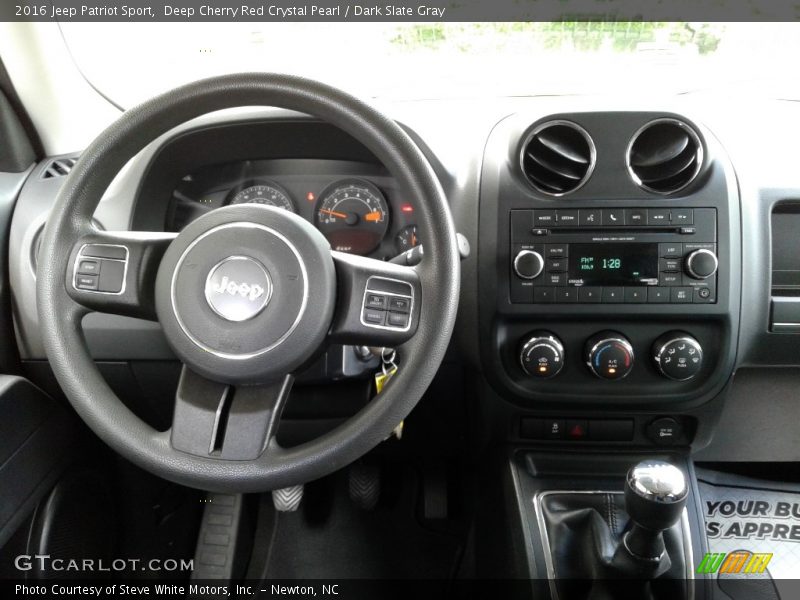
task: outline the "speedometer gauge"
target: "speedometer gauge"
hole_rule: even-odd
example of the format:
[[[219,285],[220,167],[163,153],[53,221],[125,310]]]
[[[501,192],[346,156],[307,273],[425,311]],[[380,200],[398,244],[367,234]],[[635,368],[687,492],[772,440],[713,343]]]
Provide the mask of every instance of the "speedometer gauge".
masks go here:
[[[387,231],[389,223],[389,209],[384,196],[376,186],[364,180],[353,179],[339,181],[331,185],[321,194],[315,213],[315,225],[326,237],[334,250],[361,255],[369,254],[379,246]]]
[[[229,203],[230,205],[251,203],[260,204],[282,208],[291,212],[297,212],[288,192],[273,182],[260,182],[234,191]]]

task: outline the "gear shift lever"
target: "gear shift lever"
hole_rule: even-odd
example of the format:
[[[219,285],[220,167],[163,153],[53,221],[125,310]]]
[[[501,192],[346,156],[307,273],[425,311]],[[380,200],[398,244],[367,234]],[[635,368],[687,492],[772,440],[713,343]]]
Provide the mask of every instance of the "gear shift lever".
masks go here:
[[[626,511],[632,520],[632,526],[622,539],[625,550],[636,560],[660,561],[665,553],[663,532],[677,523],[680,519],[685,506],[688,493],[687,479],[682,470],[667,462],[659,460],[645,460],[632,467],[627,474],[624,494]]]

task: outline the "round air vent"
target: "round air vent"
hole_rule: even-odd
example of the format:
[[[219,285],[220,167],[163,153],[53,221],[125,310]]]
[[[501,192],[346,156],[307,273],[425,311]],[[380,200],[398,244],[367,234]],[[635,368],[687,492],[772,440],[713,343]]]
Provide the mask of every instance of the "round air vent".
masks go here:
[[[522,147],[521,168],[529,182],[538,190],[547,194],[557,196],[565,195],[578,189],[586,182],[594,169],[596,156],[595,147],[588,133],[575,123],[561,120],[553,120],[539,125],[530,133]]]
[[[670,194],[680,191],[691,183],[699,173],[703,160],[703,147],[696,132],[684,122],[674,119],[666,118],[652,121],[640,129],[633,137],[629,146],[627,157],[628,167],[633,180],[643,189],[660,194]]]

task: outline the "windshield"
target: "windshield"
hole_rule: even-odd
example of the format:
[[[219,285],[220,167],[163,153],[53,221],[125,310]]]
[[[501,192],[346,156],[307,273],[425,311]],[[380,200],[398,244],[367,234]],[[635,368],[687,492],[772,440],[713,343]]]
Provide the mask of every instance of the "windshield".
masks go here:
[[[781,98],[800,98],[796,61],[800,53],[800,23],[656,23],[648,22],[444,23],[110,23],[98,24],[70,22],[61,25],[68,46],[81,71],[98,90],[124,108],[178,85],[207,76],[244,71],[267,71],[289,73],[321,80],[363,97],[410,99],[457,97],[589,94],[672,94],[701,91],[752,93]]]

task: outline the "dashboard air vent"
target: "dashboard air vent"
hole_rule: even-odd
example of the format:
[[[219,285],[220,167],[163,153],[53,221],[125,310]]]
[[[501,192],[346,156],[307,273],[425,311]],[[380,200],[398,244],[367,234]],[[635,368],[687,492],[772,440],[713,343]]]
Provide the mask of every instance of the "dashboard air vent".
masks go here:
[[[587,181],[594,168],[596,155],[595,148],[590,136],[584,129],[572,122],[560,120],[546,122],[536,127],[529,135],[522,147],[521,166],[523,172],[530,183],[538,190],[550,195],[560,196],[577,190]]]
[[[76,157],[69,157],[67,158],[61,158],[53,160],[44,170],[42,175],[42,179],[48,179],[60,177],[68,175],[69,173],[77,162],[78,158]]]
[[[660,194],[670,194],[680,191],[691,183],[699,173],[703,160],[703,147],[697,134],[690,126],[679,120],[666,118],[653,121],[647,124],[634,135],[629,147],[627,160],[630,173],[634,181],[643,189]]]

